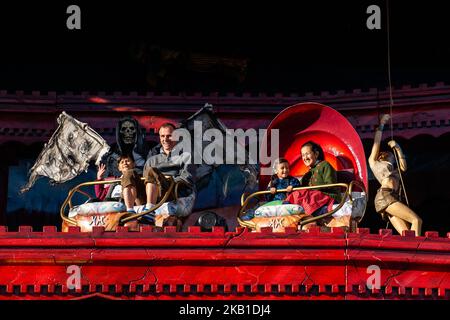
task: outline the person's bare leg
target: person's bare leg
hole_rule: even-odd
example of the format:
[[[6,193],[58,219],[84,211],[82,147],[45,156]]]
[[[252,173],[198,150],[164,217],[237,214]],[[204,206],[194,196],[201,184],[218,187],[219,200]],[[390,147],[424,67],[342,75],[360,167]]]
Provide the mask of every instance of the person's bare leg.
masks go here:
[[[404,204],[400,202],[396,202],[392,204],[385,211],[389,213],[389,214],[395,217],[397,217],[410,223],[411,223],[411,230],[415,231],[416,236],[420,236],[421,232],[422,220],[417,214]]]
[[[135,204],[138,206],[144,205],[145,204],[136,194]]]
[[[146,187],[146,190],[147,204],[156,204],[157,200],[158,192],[158,188],[156,184],[151,183],[147,183],[145,187]]]
[[[127,208],[128,209],[133,208],[136,198],[137,195],[136,188],[132,186],[128,186],[128,187],[123,188],[123,196],[124,202]]]
[[[305,225],[302,226],[301,230],[307,230],[312,227],[317,226],[317,223],[316,222],[313,222],[309,223]]]
[[[394,216],[390,216],[389,219],[389,220],[397,232],[401,235],[403,230],[410,230],[410,228],[409,224],[406,223],[405,220],[399,218]]]

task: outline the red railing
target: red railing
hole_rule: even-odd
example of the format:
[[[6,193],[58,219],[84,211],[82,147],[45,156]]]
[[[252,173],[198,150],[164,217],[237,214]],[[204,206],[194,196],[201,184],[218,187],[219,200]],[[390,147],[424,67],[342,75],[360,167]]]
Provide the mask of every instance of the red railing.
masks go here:
[[[166,227],[164,232],[155,232],[152,227],[145,227],[139,232],[130,232],[122,226],[115,232],[104,232],[103,227],[95,227],[92,233],[81,233],[77,227],[71,227],[68,233],[57,232],[56,227],[44,227],[43,232],[33,232],[30,227],[23,226],[16,232],[8,232],[5,227],[0,227],[0,299],[79,299],[97,296],[115,299],[321,299],[450,299],[450,233],[445,239],[434,232],[428,232],[422,237],[415,237],[413,232],[407,232],[402,236],[393,236],[390,230],[380,230],[380,234],[370,234],[368,229],[359,229],[357,233],[345,233],[338,228],[326,233],[315,227],[306,232],[287,229],[285,233],[273,233],[267,228],[257,234],[240,227],[234,232],[226,232],[221,228],[215,228],[213,232],[200,232],[199,227],[191,227],[188,232],[175,232],[174,227]],[[368,279],[374,274],[368,270],[368,266],[377,266],[380,271],[379,285],[369,290]],[[75,272],[69,266],[79,270],[80,280],[79,285],[72,289]]]

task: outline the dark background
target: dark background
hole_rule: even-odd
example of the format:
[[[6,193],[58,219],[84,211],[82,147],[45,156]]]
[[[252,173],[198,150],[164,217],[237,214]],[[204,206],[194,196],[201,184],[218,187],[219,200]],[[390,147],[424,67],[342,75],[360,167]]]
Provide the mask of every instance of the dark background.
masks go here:
[[[180,3],[169,1],[162,5],[151,2],[145,5],[141,2],[111,3],[97,3],[78,1],[81,11],[81,30],[67,30],[66,25],[66,8],[73,2],[49,3],[18,3],[1,6],[0,12],[0,33],[2,41],[0,53],[0,87],[4,89],[74,91],[88,90],[97,91],[216,91],[299,92],[377,87],[384,88],[388,85],[387,60],[387,1],[361,1],[356,3],[316,1],[312,4],[280,2],[266,4],[225,1],[221,2],[198,2]],[[450,43],[448,39],[450,24],[444,3],[400,3],[392,0],[389,5],[390,21],[392,80],[395,85],[439,82],[450,82]],[[154,70],[145,59],[139,58],[139,49],[157,46],[185,53],[201,53],[206,55],[247,59],[247,67],[244,80],[239,82],[219,72],[207,74],[186,70],[185,65],[172,65],[167,78],[149,85],[148,77]],[[366,27],[367,7],[372,4],[380,5],[382,15],[382,30],[370,30]]]

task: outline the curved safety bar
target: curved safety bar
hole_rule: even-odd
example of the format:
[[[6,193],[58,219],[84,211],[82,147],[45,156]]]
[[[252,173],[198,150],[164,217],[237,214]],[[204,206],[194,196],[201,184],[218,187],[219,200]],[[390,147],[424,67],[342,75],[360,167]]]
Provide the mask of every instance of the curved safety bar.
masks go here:
[[[178,200],[179,196],[179,189],[180,185],[183,185],[191,189],[192,193],[193,192],[193,188],[186,182],[184,180],[180,180],[176,182],[175,183],[174,194],[175,200]],[[170,176],[165,176],[168,177]]]
[[[122,224],[136,219],[158,209],[160,207],[165,203],[169,196],[174,190],[176,184],[172,176],[166,176],[170,181],[170,185],[167,191],[161,200],[153,207],[149,210],[143,211],[139,213],[133,214],[128,216],[124,216],[124,217],[120,219],[119,224]]]
[[[349,185],[344,183],[338,183],[334,184],[330,184],[315,186],[310,186],[293,188],[292,191],[312,189],[323,189],[333,187],[346,187],[345,195],[339,206],[332,211],[323,215],[316,217],[314,217],[314,221],[322,218],[334,213],[342,207],[348,195],[349,191]],[[251,199],[257,196],[272,193],[268,190],[263,191],[258,191],[245,198],[245,201],[241,205],[241,207],[238,213],[237,218],[239,224],[244,227],[248,227],[253,229],[256,227],[255,224],[250,221],[243,221],[240,217],[245,210],[248,204]],[[275,192],[277,193],[282,192],[287,192],[287,189],[280,189]],[[307,221],[312,220],[311,218]],[[242,196],[241,199],[242,201]]]
[[[364,184],[361,182],[356,180],[352,180],[349,186],[349,198],[351,203],[353,203],[352,193],[355,186],[356,186],[362,190],[365,194],[366,200],[364,203],[364,208],[362,216],[356,221],[357,223],[361,222],[364,217],[365,212],[367,207],[368,197],[368,193],[366,189]]]
[[[343,197],[342,197],[341,201],[337,207],[331,211],[321,215],[303,220],[299,222],[299,225],[302,226],[306,225],[306,224],[314,222],[330,216],[342,208],[346,201],[347,197],[349,197],[350,201],[353,202],[353,200],[351,194],[352,190],[356,184],[359,188],[361,188],[365,193],[365,188],[363,184],[362,183],[355,180],[354,179],[348,186]],[[364,213],[367,205],[367,200],[365,203]],[[319,186],[322,188],[324,185]],[[362,217],[361,218],[358,222],[361,221]]]
[[[72,203],[72,199],[73,195],[77,192],[85,195],[89,199],[94,198],[85,191],[80,190],[80,188],[89,186],[100,185],[112,184],[121,182],[121,179],[113,179],[115,180],[93,181],[81,183],[76,186],[69,191],[68,195],[62,205],[60,211],[60,215],[63,220],[68,224],[73,226],[77,226],[77,221],[68,217],[65,213],[67,206],[69,206],[69,211],[73,207]],[[125,215],[127,212],[123,212],[124,216],[119,222],[120,224],[136,219],[157,209],[167,200],[169,196],[174,190],[174,186],[178,185],[171,176],[166,176],[170,181],[169,189],[161,200],[153,207],[149,210],[137,214],[129,215]],[[178,194],[175,194],[176,199]],[[143,180],[145,178],[140,178]]]
[[[343,207],[347,198],[349,194],[349,185],[346,184],[342,184],[346,186],[346,188],[344,196],[342,197],[340,202],[338,206],[334,209],[333,210],[321,215],[303,220],[299,222],[299,225],[302,226],[315,221],[320,220],[329,216],[333,214]],[[322,187],[326,185],[321,185],[320,188],[324,188]],[[330,186],[332,185],[328,185],[326,186]]]
[[[67,206],[68,204],[69,206],[69,211],[73,206],[71,201],[73,196],[76,192],[78,192],[86,196],[90,199],[92,199],[92,197],[87,193],[79,189],[83,187],[97,185],[118,183],[122,180],[118,179],[114,179],[116,180],[94,181],[93,181],[81,183],[76,186],[69,191],[68,195],[62,205],[60,211],[60,215],[63,220],[64,221],[70,225],[76,226],[75,225],[77,224],[76,220],[72,219],[67,216],[65,216],[65,210]]]

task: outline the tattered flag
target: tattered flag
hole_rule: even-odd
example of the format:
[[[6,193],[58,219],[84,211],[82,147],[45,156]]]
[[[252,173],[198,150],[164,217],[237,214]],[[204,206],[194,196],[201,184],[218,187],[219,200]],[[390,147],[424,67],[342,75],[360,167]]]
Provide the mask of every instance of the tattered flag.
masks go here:
[[[21,193],[28,191],[40,176],[45,176],[49,178],[52,183],[63,183],[72,179],[84,171],[87,171],[90,161],[95,160],[97,166],[102,157],[110,148],[106,141],[96,132],[85,123],[79,121],[62,111],[57,120],[59,125],[47,144],[44,147],[33,166],[29,172],[29,180],[27,184],[21,188]]]

